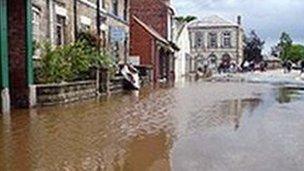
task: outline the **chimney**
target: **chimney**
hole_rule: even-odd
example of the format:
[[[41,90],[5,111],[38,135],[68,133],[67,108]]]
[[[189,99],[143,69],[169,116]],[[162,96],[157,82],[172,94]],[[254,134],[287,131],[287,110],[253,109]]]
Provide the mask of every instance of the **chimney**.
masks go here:
[[[237,24],[240,25],[242,24],[242,17],[239,15],[237,18]]]

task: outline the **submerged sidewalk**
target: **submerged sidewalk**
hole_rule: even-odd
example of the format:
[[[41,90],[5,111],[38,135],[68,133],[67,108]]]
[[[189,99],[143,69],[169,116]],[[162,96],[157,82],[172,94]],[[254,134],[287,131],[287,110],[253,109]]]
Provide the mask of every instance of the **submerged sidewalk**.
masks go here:
[[[258,71],[254,72],[243,73],[229,74],[217,74],[210,78],[209,81],[216,81],[223,82],[221,81],[228,82],[240,82],[259,83],[263,83],[276,84],[274,85],[281,84],[282,84],[304,85],[304,74],[302,74],[298,71],[293,71],[290,73],[284,73],[283,70],[269,70],[271,71],[262,72]]]

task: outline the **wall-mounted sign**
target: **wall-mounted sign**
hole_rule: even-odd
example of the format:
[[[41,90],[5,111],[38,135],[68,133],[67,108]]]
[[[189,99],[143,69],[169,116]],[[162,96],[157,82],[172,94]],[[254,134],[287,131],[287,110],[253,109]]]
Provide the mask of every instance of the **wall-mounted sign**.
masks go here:
[[[140,57],[138,56],[129,56],[128,59],[128,64],[133,64],[131,65],[139,66],[140,64]]]
[[[110,41],[113,42],[122,42],[124,41],[126,37],[126,33],[125,32],[122,28],[116,27],[110,27]]]

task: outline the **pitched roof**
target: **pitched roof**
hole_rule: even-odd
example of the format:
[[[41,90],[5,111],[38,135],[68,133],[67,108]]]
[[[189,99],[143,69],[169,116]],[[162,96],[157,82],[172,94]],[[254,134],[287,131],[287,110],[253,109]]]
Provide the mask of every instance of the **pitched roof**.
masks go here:
[[[147,25],[135,16],[132,16],[135,21],[142,27],[150,34],[158,40],[161,41],[166,44],[170,44],[168,40],[167,40],[163,37],[155,30]]]
[[[231,22],[220,17],[216,15],[211,15],[213,16],[206,17],[200,20],[197,20],[193,22],[189,25],[189,28],[202,27],[210,27],[227,26],[238,26],[238,24]]]
[[[174,13],[172,14],[176,14],[176,10],[175,9],[172,5],[170,0],[158,0],[160,3],[164,5]]]

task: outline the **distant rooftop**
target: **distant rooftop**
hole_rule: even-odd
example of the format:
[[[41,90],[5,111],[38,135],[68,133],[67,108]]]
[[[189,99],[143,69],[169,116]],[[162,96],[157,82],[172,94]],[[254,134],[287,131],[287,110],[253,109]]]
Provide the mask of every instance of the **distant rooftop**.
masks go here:
[[[193,21],[189,26],[190,28],[193,27],[211,27],[228,26],[238,26],[238,24],[236,23],[234,23],[228,20],[226,20],[216,15],[211,15],[213,16],[209,16],[204,18],[200,20]]]

